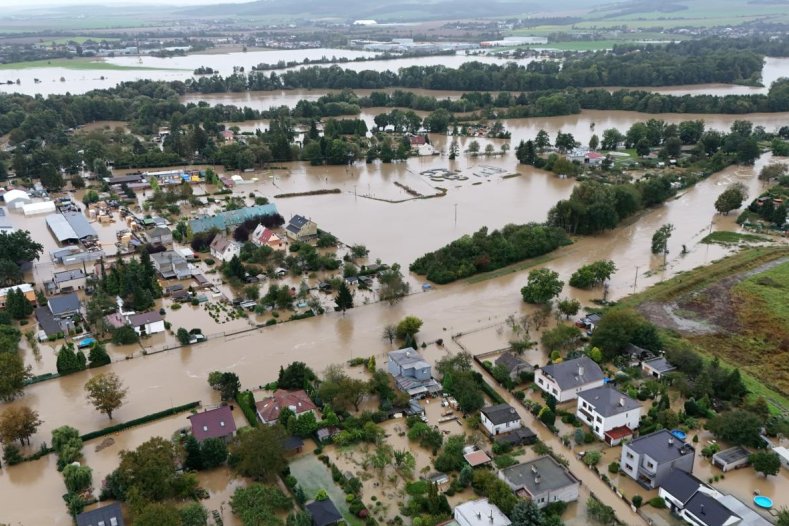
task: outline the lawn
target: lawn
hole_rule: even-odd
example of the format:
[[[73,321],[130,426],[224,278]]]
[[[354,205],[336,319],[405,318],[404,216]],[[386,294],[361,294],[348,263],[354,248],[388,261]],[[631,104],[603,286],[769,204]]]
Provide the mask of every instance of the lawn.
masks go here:
[[[783,263],[771,269],[744,280],[735,287],[735,293],[751,300],[745,305],[753,311],[752,315],[773,320],[777,328],[783,328],[785,333],[789,327],[789,263]]]
[[[289,464],[290,472],[298,481],[305,493],[308,501],[312,500],[316,493],[321,489],[325,490],[346,521],[349,526],[361,526],[362,521],[355,516],[349,511],[344,491],[334,483],[330,470],[315,456],[311,454],[306,454],[294,460]]]
[[[709,244],[719,244],[726,245],[746,243],[768,242],[770,239],[760,236],[752,234],[746,234],[728,231],[717,231],[709,234],[702,239],[700,243]]]
[[[62,58],[58,59],[43,60],[23,62],[4,64],[0,64],[0,70],[15,70],[39,68],[62,68],[76,70],[158,70],[162,69],[175,70],[171,68],[156,68],[141,66],[123,66],[119,65],[87,58],[78,58],[70,59]]]

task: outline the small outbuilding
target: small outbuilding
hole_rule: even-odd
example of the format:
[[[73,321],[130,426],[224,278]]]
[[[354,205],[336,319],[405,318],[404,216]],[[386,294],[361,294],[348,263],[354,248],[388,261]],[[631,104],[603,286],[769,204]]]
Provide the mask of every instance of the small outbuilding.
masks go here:
[[[305,505],[307,511],[311,517],[313,526],[331,526],[343,522],[343,517],[333,502],[329,499],[314,501]]]
[[[750,452],[746,449],[740,446],[737,446],[721,451],[713,455],[712,460],[713,465],[718,467],[725,472],[747,466],[749,463]]]

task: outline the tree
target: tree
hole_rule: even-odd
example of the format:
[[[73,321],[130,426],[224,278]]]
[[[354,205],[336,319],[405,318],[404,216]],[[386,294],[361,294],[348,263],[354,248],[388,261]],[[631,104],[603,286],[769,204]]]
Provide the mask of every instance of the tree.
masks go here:
[[[72,464],[68,464],[63,470],[63,477],[67,490],[72,493],[80,493],[92,486],[92,469],[87,466]]]
[[[130,325],[124,325],[118,328],[117,328],[112,331],[112,343],[118,345],[128,345],[139,342],[139,335]]]
[[[464,466],[465,462],[463,455],[463,450],[465,446],[465,435],[453,435],[448,438],[441,451],[435,461],[435,466],[438,471],[445,472],[459,471]]]
[[[789,171],[789,167],[787,165],[780,163],[770,163],[769,165],[765,165],[761,170],[759,174],[759,179],[767,181],[780,178],[786,175]]]
[[[549,269],[543,268],[530,271],[528,278],[527,285],[521,289],[521,294],[524,302],[543,304],[547,303],[561,292],[565,282],[559,280],[559,274]]]
[[[478,141],[474,140],[473,140],[469,143],[467,151],[471,154],[476,156],[480,150],[480,145]]]
[[[87,367],[92,368],[103,366],[111,363],[111,359],[106,350],[106,348],[103,344],[99,343],[95,343],[89,352],[88,359],[89,363]]]
[[[208,513],[205,507],[195,501],[180,508],[179,512],[180,518],[180,526],[206,526],[208,519]]]
[[[73,343],[69,342],[69,343],[61,347],[57,354],[56,368],[60,375],[65,375],[80,371],[85,370],[87,366],[87,360],[81,350],[75,348]]]
[[[30,366],[25,366],[22,358],[17,352],[0,352],[0,399],[6,402],[10,401],[21,395],[28,379],[32,378],[32,375]]]
[[[542,152],[551,145],[550,138],[548,134],[544,129],[540,129],[535,137],[534,144],[540,152]]]
[[[324,378],[319,387],[318,394],[322,401],[331,404],[331,407],[340,410],[346,411],[353,407],[357,412],[361,403],[369,391],[369,386],[366,382],[348,377],[341,366],[334,365],[327,368],[324,374]]]
[[[202,468],[205,469],[212,469],[221,465],[228,459],[228,450],[226,442],[219,438],[209,438],[204,440],[200,446],[200,452]]]
[[[575,316],[579,311],[581,306],[580,301],[575,299],[565,298],[558,302],[557,307],[560,313],[561,312],[568,320],[571,316]]]
[[[17,264],[28,261],[37,260],[43,251],[43,245],[32,240],[30,236],[30,231],[19,229],[11,233],[5,232],[0,232],[0,253],[4,259],[7,259]]]
[[[761,473],[766,477],[770,475],[777,475],[781,467],[780,457],[775,452],[768,450],[759,450],[749,455],[749,460],[755,471]]]
[[[260,484],[252,484],[246,487],[241,487],[236,489],[230,500],[230,505],[233,512],[241,521],[244,526],[281,526],[281,520],[277,518],[277,512],[290,510],[292,506],[292,500],[278,488],[273,486],[267,486]]]
[[[387,302],[391,305],[395,304],[408,294],[410,290],[410,285],[404,280],[398,264],[394,264],[391,269],[386,270],[380,273],[379,278],[380,287],[379,292],[380,299]]]
[[[382,338],[390,343],[390,345],[394,343],[394,341],[397,337],[397,331],[395,325],[389,324],[384,327],[382,333]]]
[[[590,264],[582,266],[575,272],[572,275],[569,282],[570,286],[583,289],[588,289],[602,284],[610,278],[616,270],[614,262],[610,260],[599,260]]]
[[[721,193],[715,202],[715,206],[716,210],[724,215],[728,215],[730,211],[740,208],[747,197],[745,188],[740,182],[731,186]]]
[[[649,155],[650,151],[650,145],[649,141],[645,138],[638,141],[635,145],[636,154],[642,157]]]
[[[605,313],[592,332],[591,345],[600,348],[608,360],[612,359],[630,343],[654,351],[658,351],[663,347],[655,327],[634,310],[623,308],[612,308]]]
[[[662,226],[653,234],[651,248],[652,254],[664,254],[664,258],[668,251],[668,241],[674,229],[673,225],[669,223]]]
[[[20,289],[17,288],[7,291],[5,309],[14,319],[21,320],[26,319],[33,311],[33,306]],[[4,261],[18,269],[15,264],[7,260],[2,260]]]
[[[190,434],[184,439],[183,447],[185,455],[184,462],[184,467],[189,470],[198,471],[203,470],[203,464],[200,444],[194,436]]]
[[[183,526],[181,522],[181,516],[179,510],[172,505],[167,503],[155,502],[153,503],[146,503],[139,513],[135,514],[134,519],[134,524],[138,526]]]
[[[600,144],[600,142],[599,138],[597,134],[593,134],[590,140],[588,145],[590,150],[597,150]]]
[[[36,433],[38,426],[42,423],[37,412],[26,406],[13,406],[7,408],[0,416],[0,439],[5,444],[10,444],[18,439],[23,446],[25,443],[30,444],[30,437]]]
[[[512,523],[512,526],[544,526],[544,517],[542,512],[532,500],[521,500],[514,507],[510,515]]]
[[[115,373],[111,372],[97,375],[90,379],[84,386],[88,399],[100,413],[106,413],[110,420],[114,411],[123,405],[127,393],[127,389],[123,387],[121,380]]]
[[[345,281],[343,281],[338,289],[338,293],[335,299],[336,308],[344,313],[347,310],[353,308],[353,295],[350,289]]]
[[[554,328],[543,333],[541,340],[542,344],[549,352],[554,351],[566,351],[576,347],[582,335],[580,331],[576,326],[560,324]]]
[[[176,331],[176,336],[178,340],[181,345],[188,345],[191,340],[191,336],[185,328],[181,327]]]
[[[0,286],[6,287],[9,286],[16,285],[22,282],[23,278],[23,274],[19,266],[9,259],[4,258],[0,258]]]
[[[21,333],[17,328],[10,325],[0,325],[0,353],[4,353],[15,354],[18,350],[19,343],[21,339]]]
[[[282,443],[285,437],[284,429],[280,426],[259,426],[239,435],[238,440],[231,446],[230,465],[241,475],[260,481],[273,481],[285,467],[287,463],[283,455],[283,447]]]
[[[220,392],[222,401],[226,401],[235,399],[239,392],[241,387],[240,381],[237,375],[231,372],[226,372],[214,371],[209,373],[208,380],[209,385],[215,390]]]
[[[413,316],[406,316],[396,325],[396,335],[401,340],[413,339],[420,329],[423,324],[423,321],[417,317]]]
[[[285,368],[280,368],[277,382],[277,386],[282,389],[308,389],[317,379],[316,375],[305,363],[297,361],[290,364]]]
[[[783,507],[778,513],[777,526],[789,526],[789,509]]]
[[[587,515],[596,522],[605,526],[614,525],[618,523],[614,510],[609,506],[602,503],[591,495],[587,500]]]
[[[58,457],[58,470],[62,470],[67,465],[82,459],[82,449],[83,443],[78,430],[69,426],[62,426],[52,431],[52,446]]]
[[[763,444],[760,434],[763,423],[760,417],[747,410],[741,409],[736,409],[731,411],[725,412],[715,417],[708,423],[708,427],[716,437],[734,445],[740,445],[754,447],[761,447]]]

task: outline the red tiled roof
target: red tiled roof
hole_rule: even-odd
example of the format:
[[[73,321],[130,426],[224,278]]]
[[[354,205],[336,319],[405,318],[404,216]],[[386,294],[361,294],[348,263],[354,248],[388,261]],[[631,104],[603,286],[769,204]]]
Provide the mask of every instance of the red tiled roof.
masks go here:
[[[481,465],[491,462],[491,459],[484,451],[478,450],[464,455],[465,460],[468,462],[471,467],[475,467]]]
[[[317,408],[304,390],[288,391],[278,389],[272,396],[260,401],[256,403],[256,409],[261,419],[265,422],[272,422],[278,420],[282,408],[290,408],[297,415],[310,411],[315,411]]]
[[[189,416],[191,424],[193,436],[200,442],[209,438],[220,438],[231,435],[236,431],[236,425],[231,410],[229,406],[222,406],[215,409],[205,411]]]
[[[605,435],[613,440],[618,440],[624,438],[633,434],[632,430],[626,426],[620,426],[610,430],[605,433]]]
[[[587,158],[592,159],[597,159],[605,157],[601,154],[597,152],[588,152],[586,155]]]

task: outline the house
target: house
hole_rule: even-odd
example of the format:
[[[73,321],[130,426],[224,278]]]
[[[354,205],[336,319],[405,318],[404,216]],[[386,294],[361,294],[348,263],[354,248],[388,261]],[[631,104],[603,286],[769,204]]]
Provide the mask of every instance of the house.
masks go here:
[[[505,352],[496,359],[494,363],[495,366],[504,368],[508,373],[510,378],[514,381],[518,381],[522,372],[533,372],[535,368],[510,351]]]
[[[508,526],[512,523],[507,516],[494,504],[489,502],[487,498],[480,499],[466,502],[455,507],[453,513],[453,517],[459,526]]]
[[[302,452],[304,447],[304,443],[303,438],[293,435],[287,437],[282,441],[282,445],[283,451],[287,454],[298,454]]]
[[[751,526],[766,526],[770,523],[733,496],[723,494],[715,489],[708,486],[692,475],[681,470],[673,470],[665,479],[659,488],[658,494],[664,501],[670,510],[686,522],[694,526],[730,526],[734,525]]]
[[[500,470],[498,475],[518,496],[528,498],[540,508],[559,501],[568,503],[578,500],[580,483],[569,471],[552,457],[546,455],[531,461],[519,464]]]
[[[604,382],[604,374],[600,367],[586,355],[578,358],[555,364],[551,364],[535,370],[535,382],[539,388],[555,397],[558,402],[565,402],[576,398],[579,392],[602,386]]]
[[[23,205],[30,204],[32,200],[27,192],[17,189],[7,190],[3,195],[3,199],[9,209],[19,209],[23,207]]]
[[[466,461],[472,468],[488,464],[492,462],[492,460],[488,454],[481,450],[478,450],[474,448],[474,449],[464,454],[463,456]],[[475,446],[471,446],[472,448]]]
[[[56,292],[68,292],[85,288],[87,281],[87,276],[81,268],[54,273],[52,281],[48,283],[52,293]]]
[[[297,241],[302,241],[317,236],[317,224],[311,220],[299,215],[294,215],[285,229],[286,236],[291,239]]]
[[[227,262],[231,260],[235,256],[239,256],[241,245],[222,234],[218,234],[214,238],[210,245],[210,252],[212,256],[222,261]]]
[[[779,456],[781,463],[784,468],[789,469],[789,449],[783,446],[773,447],[773,451]]]
[[[748,450],[740,446],[737,446],[715,453],[712,458],[712,463],[724,472],[748,466],[750,453]]]
[[[111,504],[80,513],[76,517],[76,522],[77,526],[124,526],[123,515],[121,505],[117,502]]]
[[[660,357],[642,362],[641,368],[646,374],[654,377],[660,379],[666,374],[677,369],[675,366],[669,362],[663,357]]]
[[[158,226],[147,232],[147,234],[150,241],[153,245],[172,245],[173,241],[172,231],[168,228],[163,226]]]
[[[230,406],[225,405],[212,409],[193,414],[187,417],[190,421],[192,434],[198,442],[202,442],[207,439],[212,438],[219,438],[228,443],[236,433],[236,426]]]
[[[603,317],[599,314],[595,313],[591,313],[577,321],[575,325],[580,328],[586,329],[590,332],[592,332],[601,319]]]
[[[642,404],[619,391],[609,384],[600,387],[584,391],[578,394],[576,415],[582,422],[586,423],[597,437],[611,445],[617,445],[624,437],[632,435],[633,431],[637,429],[640,421]],[[609,435],[609,431],[615,431]]]
[[[186,279],[191,277],[192,272],[188,265],[186,258],[176,251],[168,250],[167,251],[151,254],[151,259],[154,266],[161,277],[165,279]]]
[[[165,324],[163,316],[157,311],[150,311],[147,312],[129,315],[127,319],[130,326],[139,334],[143,335],[145,334],[150,335],[160,333],[165,331]]]
[[[10,290],[15,289],[21,291],[28,300],[32,303],[36,303],[36,295],[35,290],[31,284],[25,283],[20,284],[0,289],[0,308],[4,308],[5,306],[7,295]]]
[[[0,232],[4,232],[8,234],[13,233],[16,229],[8,217],[6,213],[6,207],[0,207]]]
[[[221,132],[221,135],[225,143],[229,143],[234,141],[235,135],[234,131],[229,130],[225,130]]]
[[[327,426],[317,430],[316,435],[319,442],[323,443],[329,441],[335,437],[340,431],[339,427],[333,426]]]
[[[332,501],[328,499],[318,501],[314,501],[305,505],[305,509],[310,515],[312,519],[312,526],[331,526],[343,522],[342,516]]]
[[[526,445],[531,445],[535,443],[537,439],[537,435],[530,429],[526,427],[522,427],[504,435],[499,435],[495,440],[496,443],[505,444],[515,447]]]
[[[503,403],[481,408],[481,422],[484,427],[490,436],[493,436],[510,432],[520,428],[522,424],[521,418],[515,409],[507,404]]]
[[[405,348],[394,351],[390,351],[388,355],[387,370],[394,378],[398,388],[413,398],[420,398],[428,394],[433,394],[441,391],[441,386],[432,377],[432,368],[414,348]]]
[[[631,478],[649,489],[657,488],[673,469],[677,469],[692,473],[695,452],[692,446],[678,439],[667,430],[661,429],[650,434],[639,437],[623,445],[620,460],[620,468]]]
[[[282,248],[282,239],[270,229],[261,224],[259,224],[250,237],[250,241],[257,246],[267,246],[276,250]]]
[[[639,367],[646,360],[650,360],[656,357],[652,352],[648,350],[630,343],[628,343],[622,353],[622,354],[628,358],[627,366],[634,367]]]
[[[67,294],[62,294],[49,298],[47,306],[51,314],[57,319],[69,318],[81,312],[81,303],[76,293],[71,293]]]
[[[278,420],[281,410],[285,408],[290,409],[296,416],[309,412],[316,413],[317,418],[317,408],[304,390],[287,391],[282,389],[278,389],[269,397],[256,403],[256,410],[258,418],[265,424],[274,424]]]

